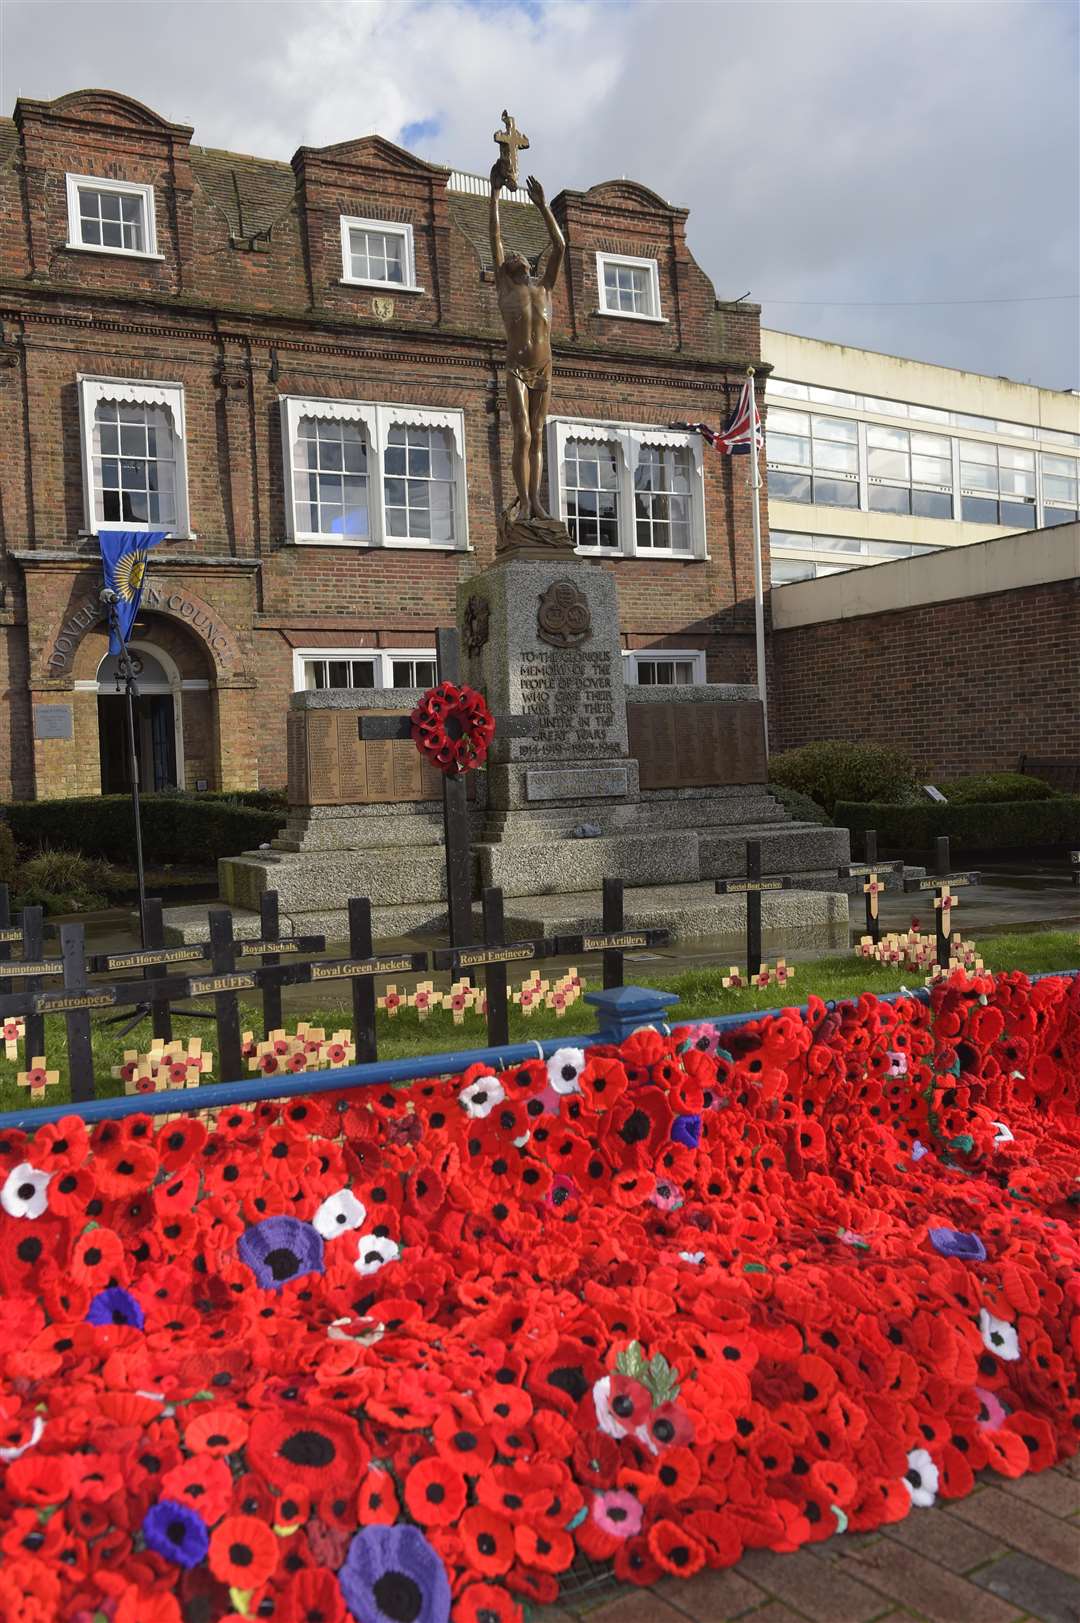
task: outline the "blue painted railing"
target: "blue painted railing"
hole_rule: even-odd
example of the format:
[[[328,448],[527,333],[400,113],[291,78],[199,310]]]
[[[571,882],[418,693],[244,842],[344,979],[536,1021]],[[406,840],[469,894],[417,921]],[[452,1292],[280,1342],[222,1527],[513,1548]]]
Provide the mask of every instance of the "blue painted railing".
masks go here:
[[[566,1033],[552,1038],[497,1047],[445,1052],[316,1072],[260,1076],[184,1089],[99,1099],[76,1105],[69,1102],[0,1113],[0,1133],[17,1129],[29,1131],[73,1114],[90,1124],[132,1116],[183,1113],[342,1091],[357,1087],[399,1084],[459,1074],[478,1063],[499,1070],[537,1057],[546,1058],[562,1047],[617,1043],[644,1025],[669,1030],[669,1009],[678,998],[655,989],[628,986],[585,995],[585,1001],[596,1008],[599,1030],[585,1035]],[[785,1013],[780,1007],[726,1015],[687,1017],[686,1024],[709,1024],[721,1032]],[[879,1002],[892,1002],[907,996],[928,1003],[930,990],[922,987],[876,995]],[[1032,974],[1030,980],[1080,976],[1078,969]],[[794,1011],[805,1017],[808,1005],[803,1004]]]

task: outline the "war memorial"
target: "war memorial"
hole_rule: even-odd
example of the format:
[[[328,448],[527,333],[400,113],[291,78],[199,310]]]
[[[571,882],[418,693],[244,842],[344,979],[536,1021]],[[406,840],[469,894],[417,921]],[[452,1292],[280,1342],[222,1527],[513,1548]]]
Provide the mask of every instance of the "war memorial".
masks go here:
[[[355,1011],[374,1022],[375,935],[450,934],[449,958],[505,971],[506,931],[595,929],[618,879],[628,921],[691,935],[732,933],[736,890],[761,903],[765,928],[809,946],[847,938],[847,832],[792,822],[767,790],[761,692],[747,685],[626,686],[612,575],[576,553],[564,522],[544,509],[542,455],[551,384],[550,302],[563,238],[537,181],[527,183],[550,243],[543,271],[502,247],[498,203],[526,140],[506,114],[488,204],[513,442],[514,499],[499,515],[496,557],[459,580],[456,626],[439,630],[437,682],[417,691],[352,688],[296,694],[288,717],[289,822],[272,846],[221,863],[222,894],[235,911],[175,912],[174,939],[87,966],[83,925],[62,921],[56,954],[34,906],[13,924],[0,886],[0,1016],[5,1044],[27,1044],[26,1105],[0,1119],[0,1623],[564,1623],[567,1616],[697,1623],[738,1615],[868,1623],[901,1613],[939,1623],[1010,1623],[1037,1587],[1064,1620],[1077,1554],[1064,1516],[1080,1438],[1079,977],[973,973],[949,962],[947,876],[912,881],[934,892],[943,962],[914,990],[680,1022],[676,994],[617,981],[589,994],[595,1031],[380,1062],[320,1033],[317,1065],[241,1071],[237,993],[279,997],[283,985],[351,979]],[[95,1092],[91,1014],[156,1020],[178,999],[213,999],[224,1055],[213,1083],[193,1050],[126,1096]],[[66,1036],[71,1100],[37,1104],[59,1080],[43,1052]],[[318,953],[349,932],[352,959],[281,963],[288,946]],[[997,1557],[1020,1521],[1046,1561]],[[265,929],[271,892],[293,939],[232,940]],[[106,585],[110,625],[119,628],[118,588]]]

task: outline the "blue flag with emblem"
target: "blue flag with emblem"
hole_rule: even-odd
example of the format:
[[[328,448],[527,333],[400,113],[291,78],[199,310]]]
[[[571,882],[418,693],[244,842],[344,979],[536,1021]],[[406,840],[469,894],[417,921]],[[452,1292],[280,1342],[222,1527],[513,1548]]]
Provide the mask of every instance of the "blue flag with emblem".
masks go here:
[[[109,654],[116,655],[122,652],[116,629],[126,642],[141,605],[148,550],[164,541],[168,532],[103,531],[98,536],[102,559],[105,587],[117,591],[116,620],[110,616]]]

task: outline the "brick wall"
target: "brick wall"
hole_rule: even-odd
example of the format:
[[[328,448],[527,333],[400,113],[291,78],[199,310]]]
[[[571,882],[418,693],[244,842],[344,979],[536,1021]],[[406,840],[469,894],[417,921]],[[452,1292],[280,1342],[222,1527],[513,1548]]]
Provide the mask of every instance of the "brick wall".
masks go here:
[[[207,669],[214,700],[184,706],[188,773],[226,784],[283,782],[291,651],[306,632],[347,645],[430,644],[436,626],[452,623],[457,583],[493,560],[497,515],[512,495],[510,427],[502,400],[503,339],[487,242],[486,200],[447,192],[446,172],[374,136],[322,149],[301,148],[288,165],[193,146],[192,130],[114,92],[83,91],[48,102],[19,100],[13,121],[0,120],[0,545],[0,584],[7,588],[7,683],[0,687],[0,794],[62,791],[93,773],[92,705],[80,705],[77,723],[92,730],[69,750],[39,751],[36,781],[24,684],[41,703],[93,678],[100,636],[77,624],[96,588],[93,539],[86,535],[77,373],[182,384],[192,537],[156,554],[150,572],[200,604],[196,619],[160,604],[148,615],[148,631],[184,670]],[[686,214],[637,183],[618,180],[553,198],[568,249],[553,306],[554,412],[624,422],[725,421],[749,363],[761,367],[757,308],[718,311],[713,287],[686,248]],[[470,553],[289,545],[286,536],[279,398],[286,393],[401,403],[464,411]],[[616,579],[625,645],[703,648],[710,680],[749,680],[753,666],[752,549],[746,463],[705,452],[706,561],[602,560]],[[66,172],[153,185],[158,260],[76,251],[68,245]],[[380,290],[341,285],[341,215],[410,223],[421,293],[393,292],[393,315],[379,319]],[[597,250],[656,258],[664,322],[625,321],[598,314]],[[547,240],[535,210],[504,205],[505,240],[534,256]],[[206,646],[199,618],[223,625],[231,654],[225,665]],[[49,663],[59,637],[91,640],[65,664]],[[251,736],[221,737],[222,716]]]
[[[825,738],[895,744],[909,752],[930,780],[970,772],[1015,769],[1019,755],[1080,759],[1080,579],[775,631],[771,641],[770,735],[774,751]]]

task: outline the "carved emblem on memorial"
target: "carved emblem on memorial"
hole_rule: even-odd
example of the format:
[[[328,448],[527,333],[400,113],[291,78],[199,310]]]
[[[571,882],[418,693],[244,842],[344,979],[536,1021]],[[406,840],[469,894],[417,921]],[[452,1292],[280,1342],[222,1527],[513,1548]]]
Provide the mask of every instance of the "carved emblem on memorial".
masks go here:
[[[547,512],[540,498],[544,429],[549,410],[552,372],[551,328],[552,294],[564,256],[565,242],[539,181],[532,175],[526,181],[527,194],[542,216],[549,235],[550,248],[543,271],[535,276],[523,254],[504,249],[499,212],[499,193],[503,187],[517,188],[517,155],[530,144],[510,115],[503,111],[504,130],[494,135],[501,153],[490,174],[490,241],[499,309],[506,334],[506,395],[513,438],[512,461],[515,500],[498,516],[496,553],[543,557],[574,551],[567,525]]]
[[[584,640],[591,631],[591,619],[588,601],[580,589],[570,579],[555,580],[540,597],[537,618],[537,630],[539,639],[552,646],[564,648],[574,646]]]
[[[468,599],[465,610],[463,628],[463,639],[466,650],[473,657],[478,655],[486,644],[489,637],[490,605],[487,599],[478,595],[473,595]]]
[[[389,321],[393,316],[395,307],[393,299],[381,296],[375,296],[372,300],[372,308],[376,318],[382,321]]]

